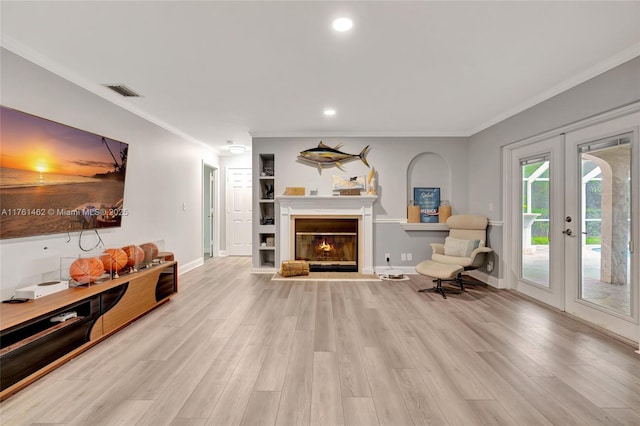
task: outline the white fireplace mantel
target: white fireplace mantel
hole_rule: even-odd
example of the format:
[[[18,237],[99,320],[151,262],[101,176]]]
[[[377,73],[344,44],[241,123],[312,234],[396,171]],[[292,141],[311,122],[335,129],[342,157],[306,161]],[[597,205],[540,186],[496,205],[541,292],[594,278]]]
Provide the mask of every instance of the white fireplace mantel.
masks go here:
[[[362,236],[360,249],[363,253],[362,264],[359,269],[361,273],[370,274],[374,273],[373,260],[373,204],[379,197],[370,195],[358,196],[292,196],[280,195],[275,197],[279,210],[277,226],[279,230],[277,239],[279,258],[276,264],[280,264],[283,260],[291,260],[292,231],[291,226],[291,217],[318,216],[357,216],[361,221]]]

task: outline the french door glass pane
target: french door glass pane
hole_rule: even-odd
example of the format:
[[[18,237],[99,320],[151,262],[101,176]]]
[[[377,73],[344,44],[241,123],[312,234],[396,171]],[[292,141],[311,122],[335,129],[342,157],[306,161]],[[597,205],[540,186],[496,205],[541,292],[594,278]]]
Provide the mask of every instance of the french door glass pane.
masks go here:
[[[631,190],[630,186],[631,146],[622,139],[622,143],[588,152],[582,147],[581,152],[581,233],[577,235],[582,239],[581,250],[581,282],[580,294],[582,299],[623,315],[631,315],[630,255],[629,248],[630,234]]]
[[[521,278],[549,288],[550,253],[549,228],[550,187],[549,172],[549,162],[545,159],[521,161],[522,191],[522,214],[521,221],[522,225]]]

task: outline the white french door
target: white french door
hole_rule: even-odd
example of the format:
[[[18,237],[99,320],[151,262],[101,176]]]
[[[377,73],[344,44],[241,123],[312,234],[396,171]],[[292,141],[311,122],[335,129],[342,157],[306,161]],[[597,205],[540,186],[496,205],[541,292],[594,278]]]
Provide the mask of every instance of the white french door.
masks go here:
[[[506,149],[505,176],[510,176],[507,186],[506,211],[509,225],[505,241],[512,242],[507,258],[508,272],[506,278],[509,287],[554,307],[593,323],[631,340],[638,340],[638,307],[640,300],[638,289],[638,254],[633,249],[634,241],[639,241],[639,165],[638,129],[640,114],[636,113],[573,130]]]
[[[565,214],[572,222],[565,222],[566,263],[566,311],[632,340],[638,340],[638,306],[640,301],[638,291],[638,256],[633,250],[633,242],[638,240],[639,215],[638,204],[639,184],[638,177],[639,165],[638,126],[640,122],[640,113],[623,117],[566,133],[565,148],[566,163],[565,176],[566,193]]]
[[[563,166],[564,162],[563,137],[561,135],[517,148],[512,151],[510,211],[512,240],[511,264],[512,280],[511,287],[527,295],[559,309],[564,309],[564,263],[565,241],[562,237],[563,207],[564,201]]]

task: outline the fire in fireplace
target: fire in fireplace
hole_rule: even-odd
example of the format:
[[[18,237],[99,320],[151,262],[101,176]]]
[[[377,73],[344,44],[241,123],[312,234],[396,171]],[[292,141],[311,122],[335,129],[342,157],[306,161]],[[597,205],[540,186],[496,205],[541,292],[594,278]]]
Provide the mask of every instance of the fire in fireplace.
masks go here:
[[[358,219],[346,218],[295,218],[295,260],[306,260],[309,264],[311,271],[335,271],[358,272]]]

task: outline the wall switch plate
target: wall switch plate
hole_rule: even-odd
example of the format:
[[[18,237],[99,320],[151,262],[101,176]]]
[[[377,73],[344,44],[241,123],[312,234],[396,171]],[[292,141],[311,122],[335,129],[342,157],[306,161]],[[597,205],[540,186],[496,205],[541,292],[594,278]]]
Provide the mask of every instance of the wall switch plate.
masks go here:
[[[407,257],[406,253],[402,253],[401,256],[401,261],[407,261]]]

